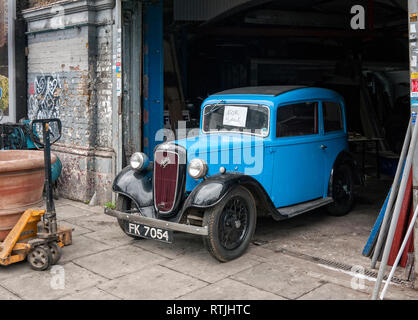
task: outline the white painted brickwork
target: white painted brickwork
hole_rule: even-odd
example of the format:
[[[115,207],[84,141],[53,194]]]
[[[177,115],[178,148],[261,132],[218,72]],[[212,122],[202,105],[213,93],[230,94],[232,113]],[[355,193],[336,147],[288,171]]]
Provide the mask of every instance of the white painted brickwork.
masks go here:
[[[98,202],[102,203],[111,200],[111,183],[114,175],[112,158],[114,154],[112,147],[112,65],[113,21],[112,0],[104,0],[88,1],[88,7],[85,0],[64,3],[65,10],[65,28],[51,29],[51,15],[47,6],[28,10],[24,15],[28,22],[28,117],[33,118],[57,116],[61,119],[63,126],[63,135],[58,145],[54,146],[54,150],[63,161],[63,171],[59,180],[61,196],[81,201],[90,200],[95,192]]]

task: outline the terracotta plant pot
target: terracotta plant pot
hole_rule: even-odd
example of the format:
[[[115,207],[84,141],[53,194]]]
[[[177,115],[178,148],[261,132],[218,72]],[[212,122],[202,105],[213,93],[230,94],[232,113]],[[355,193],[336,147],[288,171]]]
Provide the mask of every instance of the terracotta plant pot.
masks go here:
[[[25,210],[38,205],[42,200],[42,195],[44,184],[44,160],[43,151],[19,150],[0,150],[0,241],[3,241]],[[53,164],[56,160],[56,156],[51,154]]]

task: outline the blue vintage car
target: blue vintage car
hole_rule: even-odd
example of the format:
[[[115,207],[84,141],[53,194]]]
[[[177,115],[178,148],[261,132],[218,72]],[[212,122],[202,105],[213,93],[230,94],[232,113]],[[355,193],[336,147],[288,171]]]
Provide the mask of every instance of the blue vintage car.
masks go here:
[[[224,262],[237,258],[246,251],[255,231],[257,216],[268,215],[277,220],[287,219],[324,205],[330,214],[339,216],[347,214],[353,206],[353,184],[359,181],[356,174],[356,164],[348,151],[347,132],[344,101],[340,95],[328,89],[294,86],[275,86],[271,87],[251,87],[229,90],[212,95],[203,102],[201,114],[201,125],[198,135],[160,144],[156,147],[152,162],[144,153],[136,153],[131,157],[130,165],[122,170],[113,182],[113,191],[118,194],[116,210],[106,208],[105,213],[117,218],[124,233],[136,238],[149,238],[171,243],[173,239],[173,231],[177,231],[200,235],[211,254],[220,261]]]

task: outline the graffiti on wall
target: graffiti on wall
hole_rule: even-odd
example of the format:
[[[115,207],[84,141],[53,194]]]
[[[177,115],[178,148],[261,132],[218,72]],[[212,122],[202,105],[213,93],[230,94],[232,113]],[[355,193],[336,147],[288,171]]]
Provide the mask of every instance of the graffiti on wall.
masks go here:
[[[29,90],[28,113],[29,119],[59,118],[59,113],[62,102],[61,91],[62,93],[62,86],[60,78],[58,75],[42,75],[36,77],[35,82],[31,84]]]
[[[9,83],[8,78],[2,75],[0,75],[0,113],[1,113],[6,116],[9,114]]]

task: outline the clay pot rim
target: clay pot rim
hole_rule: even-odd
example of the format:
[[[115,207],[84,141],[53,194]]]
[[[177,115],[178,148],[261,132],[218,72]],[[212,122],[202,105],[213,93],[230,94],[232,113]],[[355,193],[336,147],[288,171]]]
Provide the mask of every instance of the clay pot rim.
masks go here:
[[[16,153],[16,159],[5,161],[0,161],[0,174],[2,173],[19,172],[31,170],[42,169],[44,168],[44,160],[43,151],[31,150],[1,150],[0,153],[9,153],[11,154]],[[19,159],[18,155],[23,153],[26,154],[36,155],[36,157],[31,158]],[[57,159],[55,154],[51,153],[51,163],[55,163]]]

